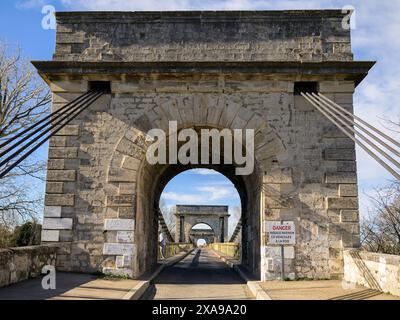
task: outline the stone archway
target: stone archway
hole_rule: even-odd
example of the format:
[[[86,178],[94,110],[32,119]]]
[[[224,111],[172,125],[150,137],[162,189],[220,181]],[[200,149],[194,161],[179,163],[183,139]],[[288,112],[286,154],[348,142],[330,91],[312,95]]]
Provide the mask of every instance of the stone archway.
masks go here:
[[[213,231],[213,237],[216,242],[226,242],[228,237],[228,218],[229,220],[228,206],[195,205],[177,205],[175,208],[176,228],[175,235],[176,235],[175,242],[189,242],[191,232],[194,226],[200,224],[207,224]]]
[[[234,174],[235,165],[197,166],[216,170],[225,175],[234,183],[242,199],[243,225],[243,263],[263,280],[279,278],[281,262],[290,278],[301,277],[319,278],[340,277],[343,272],[343,250],[359,246],[359,224],[355,145],[294,91],[297,82],[317,82],[319,91],[352,111],[352,99],[355,88],[367,74],[373,63],[353,60],[350,42],[350,31],[342,29],[343,12],[329,11],[232,12],[96,13],[57,13],[57,44],[53,61],[34,62],[40,73],[52,88],[54,111],[89,90],[91,81],[109,81],[112,94],[105,95],[50,140],[42,242],[61,244],[63,249],[58,256],[60,270],[84,272],[104,271],[138,277],[155,265],[158,203],[162,185],[175,175],[191,167],[175,165],[150,165],[144,160],[147,147],[144,134],[157,127],[167,131],[169,121],[177,121],[179,131],[184,128],[255,129],[255,171],[249,176],[239,177]],[[297,227],[296,244],[287,248],[283,262],[278,248],[268,244],[265,223],[270,220],[291,220]],[[160,33],[159,29],[172,31]]]
[[[189,233],[189,242],[194,244],[196,247],[199,241],[204,240],[207,245],[218,241],[218,237],[216,237],[216,234],[214,230],[211,226],[204,222],[200,222],[192,226],[192,227]],[[200,226],[207,226],[207,228],[201,227],[203,228],[195,228]]]

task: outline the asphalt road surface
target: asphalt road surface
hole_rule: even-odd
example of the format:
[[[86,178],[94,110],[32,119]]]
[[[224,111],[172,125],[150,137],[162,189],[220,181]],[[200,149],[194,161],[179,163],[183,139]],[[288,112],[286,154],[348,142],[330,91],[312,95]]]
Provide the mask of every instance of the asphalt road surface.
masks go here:
[[[153,299],[178,300],[236,300],[251,299],[252,297],[248,290],[245,282],[237,274],[237,273],[220,260],[210,251],[206,249],[199,249],[194,251],[179,263],[173,266],[167,268],[156,278],[153,286],[151,286],[142,299],[147,300]]]

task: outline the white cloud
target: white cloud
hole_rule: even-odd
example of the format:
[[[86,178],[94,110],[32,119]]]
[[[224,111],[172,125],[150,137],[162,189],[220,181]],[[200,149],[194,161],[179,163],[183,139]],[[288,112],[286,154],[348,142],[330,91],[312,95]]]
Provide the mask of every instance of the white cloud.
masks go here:
[[[174,192],[163,192],[161,197],[166,200],[174,201],[178,204],[197,204],[205,202],[201,195],[197,194],[186,194]]]
[[[220,175],[220,173],[214,170],[204,169],[194,169],[186,172],[188,174],[192,174],[204,176],[213,176]]]
[[[198,191],[205,193],[209,200],[214,201],[224,199],[233,199],[237,197],[238,197],[238,195],[236,190],[233,186],[225,186],[221,185],[217,186],[211,185],[210,186],[206,186],[198,187]]]

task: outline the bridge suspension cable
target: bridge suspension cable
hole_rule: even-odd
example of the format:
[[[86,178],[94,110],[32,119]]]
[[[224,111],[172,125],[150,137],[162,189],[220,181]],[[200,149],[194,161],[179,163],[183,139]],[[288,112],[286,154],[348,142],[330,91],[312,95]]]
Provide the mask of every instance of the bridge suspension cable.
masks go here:
[[[78,97],[61,108],[51,113],[36,123],[0,144],[0,179],[4,178],[9,173],[19,165],[44,144],[53,136],[55,135],[85,110],[89,107],[104,94],[109,92],[107,90],[95,89],[88,92]]]
[[[389,172],[398,180],[400,180],[400,143],[360,118],[355,115],[336,103],[332,101],[322,94],[308,93],[300,93],[308,101],[330,121],[334,124],[348,137],[352,140]]]

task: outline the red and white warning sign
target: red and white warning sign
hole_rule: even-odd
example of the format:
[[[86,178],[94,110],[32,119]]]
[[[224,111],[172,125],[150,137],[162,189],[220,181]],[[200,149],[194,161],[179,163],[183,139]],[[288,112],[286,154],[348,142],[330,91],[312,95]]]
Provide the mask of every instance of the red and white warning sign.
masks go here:
[[[266,221],[266,230],[268,234],[268,245],[295,245],[296,241],[295,237],[296,235],[295,229],[295,225],[293,221],[287,221],[283,222],[279,221]]]

